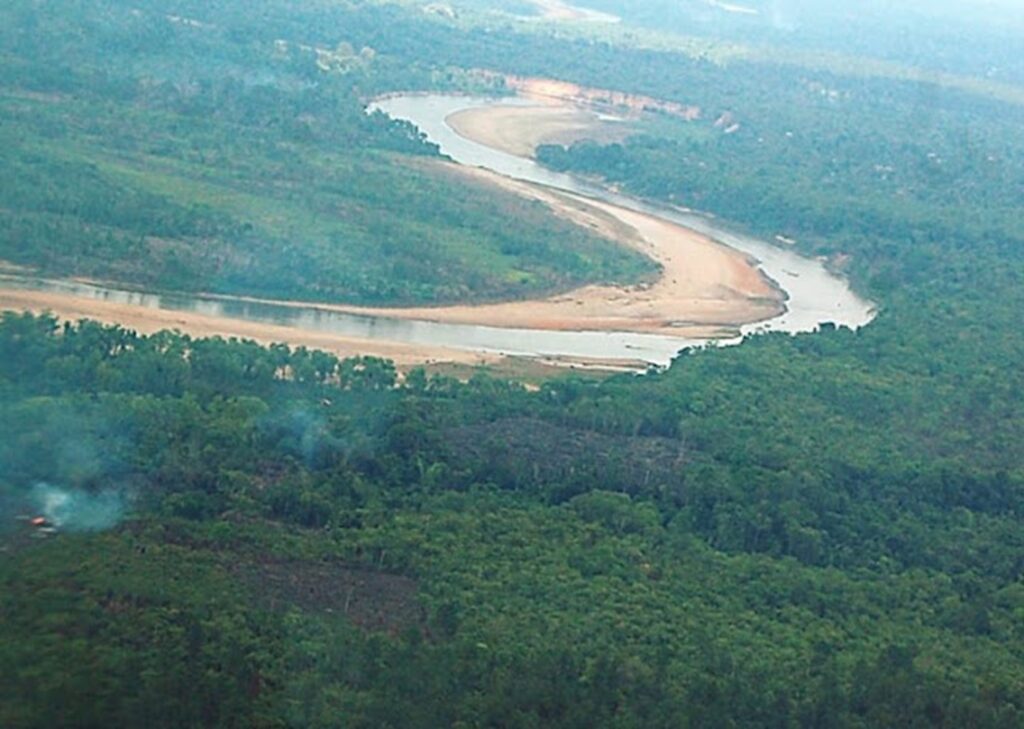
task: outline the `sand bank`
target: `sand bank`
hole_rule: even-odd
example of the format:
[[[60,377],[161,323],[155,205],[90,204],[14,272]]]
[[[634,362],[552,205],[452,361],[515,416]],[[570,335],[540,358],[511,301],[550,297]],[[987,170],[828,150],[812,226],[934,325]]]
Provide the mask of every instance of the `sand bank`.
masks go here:
[[[554,214],[643,253],[661,265],[661,274],[653,281],[633,286],[593,285],[543,299],[482,305],[395,308],[319,305],[319,309],[402,319],[539,330],[638,332],[692,338],[726,338],[734,336],[739,325],[772,317],[783,311],[783,295],[744,255],[685,228],[647,215],[506,178],[487,171],[445,164],[448,173],[468,176],[479,184],[494,185],[548,205]],[[88,319],[121,325],[144,333],[173,328],[197,337],[216,336],[247,338],[263,343],[279,342],[324,350],[341,356],[370,355],[388,358],[405,367],[423,363],[449,363],[472,366],[497,363],[502,356],[446,347],[377,340],[191,312],[171,311],[99,300],[69,294],[0,288],[0,309],[50,311],[64,320]],[[564,357],[550,358],[549,365],[607,368],[640,367],[643,363]],[[272,302],[287,306],[309,308],[308,302]]]
[[[117,325],[146,334],[164,330],[177,330],[194,337],[234,337],[253,340],[263,344],[282,343],[330,352],[340,357],[379,356],[392,360],[401,367],[430,363],[448,363],[474,366],[496,363],[502,356],[447,348],[354,338],[296,328],[194,313],[158,309],[109,302],[57,293],[0,288],[0,310],[30,311],[37,313],[50,312],[62,320],[75,321],[86,319]]]
[[[610,143],[624,140],[632,131],[630,124],[604,120],[592,111],[565,105],[547,105],[525,106],[500,105],[468,109],[449,116],[446,122],[461,136],[520,157],[533,157],[537,147],[543,144],[555,144],[568,145],[584,139]]]
[[[527,0],[537,7],[542,17],[548,20],[563,21],[579,21],[613,23],[620,22],[620,18],[611,14],[571,5],[561,0]]]

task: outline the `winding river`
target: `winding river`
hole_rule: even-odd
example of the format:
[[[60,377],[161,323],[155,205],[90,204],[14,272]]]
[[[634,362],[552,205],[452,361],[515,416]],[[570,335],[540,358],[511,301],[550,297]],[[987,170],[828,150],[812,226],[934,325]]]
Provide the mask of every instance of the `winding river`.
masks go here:
[[[570,174],[554,172],[531,160],[502,152],[461,137],[445,122],[450,116],[462,110],[501,103],[530,105],[536,102],[508,99],[498,102],[493,99],[434,95],[402,95],[378,101],[373,107],[395,118],[409,121],[417,126],[453,160],[464,165],[482,167],[506,176],[601,200],[617,206],[665,219],[696,231],[753,257],[762,271],[787,293],[786,311],[777,318],[743,327],[745,334],[761,331],[809,332],[828,322],[855,329],[870,322],[874,315],[873,305],[853,292],[847,280],[830,272],[820,260],[806,258],[793,251],[737,232],[709,217],[647,202],[619,194]]]
[[[19,275],[0,276],[0,288],[38,291],[133,306],[271,324],[353,338],[457,349],[475,352],[585,360],[640,362],[664,366],[683,348],[704,344],[708,341],[650,334],[608,331],[560,331],[479,326],[342,313],[317,306],[258,301],[233,297],[139,292],[107,285],[38,279]],[[370,107],[415,124],[453,160],[464,165],[482,167],[512,178],[551,187],[666,219],[705,234],[756,259],[760,269],[787,293],[786,311],[776,318],[743,327],[743,336],[762,331],[807,332],[827,322],[856,329],[873,319],[873,306],[853,293],[846,280],[829,272],[820,261],[802,257],[791,251],[730,230],[711,218],[651,204],[620,195],[573,176],[552,172],[525,158],[516,157],[458,136],[445,121],[451,114],[466,109],[518,101],[438,95],[402,95],[380,100]],[[722,344],[742,341],[739,337]]]

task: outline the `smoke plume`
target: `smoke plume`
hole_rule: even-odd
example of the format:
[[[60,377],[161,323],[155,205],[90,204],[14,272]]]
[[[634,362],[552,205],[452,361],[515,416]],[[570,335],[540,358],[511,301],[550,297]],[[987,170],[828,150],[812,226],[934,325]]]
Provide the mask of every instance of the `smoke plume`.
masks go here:
[[[67,489],[41,483],[32,488],[32,500],[37,511],[56,527],[70,531],[96,531],[108,529],[118,524],[125,514],[126,507],[123,495],[119,491],[107,490],[94,493],[79,489]]]

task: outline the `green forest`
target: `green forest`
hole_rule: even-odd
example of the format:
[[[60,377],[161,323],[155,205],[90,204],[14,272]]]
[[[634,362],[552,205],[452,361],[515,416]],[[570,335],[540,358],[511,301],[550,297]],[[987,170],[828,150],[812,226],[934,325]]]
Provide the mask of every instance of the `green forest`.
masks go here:
[[[4,161],[2,257],[49,273],[103,276],[132,283],[358,301],[516,296],[492,282],[521,269],[537,289],[647,274],[646,264],[564,226],[553,241],[549,215],[437,172],[436,154],[412,129],[362,114],[362,98],[393,89],[477,89],[473,68],[541,75],[700,105],[703,118],[690,124],[656,118],[623,144],[542,148],[545,164],[601,178],[637,195],[708,211],[758,235],[792,237],[801,252],[826,257],[880,306],[877,320],[856,332],[827,326],[813,335],[760,334],[737,347],[683,352],[667,370],[597,379],[563,375],[530,387],[481,372],[464,381],[367,357],[343,360],[322,352],[165,332],[145,337],[123,328],[8,312],[0,320],[0,727],[770,727],[774,728],[1011,727],[1024,725],[1024,229],[1024,107],[979,91],[746,58],[727,63],[495,21],[493,27],[425,12],[416,3],[240,2],[14,2],[1,9]],[[332,247],[329,228],[374,220],[395,190],[412,201],[385,222]],[[42,539],[19,519],[50,504],[62,516],[60,533]],[[301,51],[276,61],[277,41],[335,49],[333,73]],[[310,232],[293,265],[278,247],[295,225]],[[352,210],[328,224],[303,212],[316,205]],[[492,258],[511,234],[526,247],[513,260]],[[464,258],[467,225],[480,257]],[[390,235],[402,244],[369,256]],[[523,220],[512,232],[493,213]],[[417,266],[394,275],[407,251]]]

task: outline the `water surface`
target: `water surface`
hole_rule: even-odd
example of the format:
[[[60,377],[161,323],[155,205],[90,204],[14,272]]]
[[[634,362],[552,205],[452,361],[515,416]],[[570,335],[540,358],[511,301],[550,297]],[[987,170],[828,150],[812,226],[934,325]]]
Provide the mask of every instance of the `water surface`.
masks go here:
[[[73,296],[115,304],[228,318],[364,339],[444,347],[479,352],[534,357],[563,357],[640,362],[666,366],[682,347],[705,343],[699,340],[623,332],[586,331],[582,332],[504,328],[348,314],[316,307],[260,301],[226,296],[206,296],[177,293],[152,293],[74,281],[0,275],[0,288],[28,290]]]

